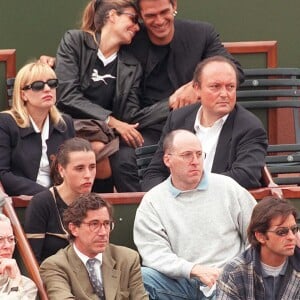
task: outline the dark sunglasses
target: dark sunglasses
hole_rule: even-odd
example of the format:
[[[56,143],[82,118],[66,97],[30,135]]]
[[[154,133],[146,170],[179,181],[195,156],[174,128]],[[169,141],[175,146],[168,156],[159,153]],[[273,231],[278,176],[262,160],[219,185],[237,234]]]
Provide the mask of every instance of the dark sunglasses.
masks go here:
[[[34,91],[39,91],[43,90],[46,84],[48,85],[50,89],[54,89],[58,87],[58,79],[50,79],[45,82],[41,81],[35,81],[29,85],[26,85],[23,89],[23,90],[27,90],[32,89]]]
[[[270,230],[266,232],[272,232],[279,236],[287,236],[290,230],[291,230],[294,235],[299,231],[299,228],[296,224],[295,226],[289,227],[279,227],[275,230],[272,231]]]
[[[127,15],[129,16],[131,20],[134,24],[138,24],[139,18],[140,17],[136,14],[134,14],[126,12],[118,12],[119,15],[123,15],[121,14]]]

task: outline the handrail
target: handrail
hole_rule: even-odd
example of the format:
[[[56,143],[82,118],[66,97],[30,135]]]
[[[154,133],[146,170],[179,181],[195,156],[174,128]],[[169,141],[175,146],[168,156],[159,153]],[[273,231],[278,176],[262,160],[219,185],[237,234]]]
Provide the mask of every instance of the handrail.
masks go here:
[[[17,245],[19,251],[29,275],[35,283],[38,289],[41,300],[49,300],[41,278],[39,271],[39,266],[34,255],[26,238],[23,230],[15,211],[12,205],[12,199],[9,197],[5,197],[5,203],[3,209],[4,214],[8,216],[12,224],[13,230],[18,242]]]

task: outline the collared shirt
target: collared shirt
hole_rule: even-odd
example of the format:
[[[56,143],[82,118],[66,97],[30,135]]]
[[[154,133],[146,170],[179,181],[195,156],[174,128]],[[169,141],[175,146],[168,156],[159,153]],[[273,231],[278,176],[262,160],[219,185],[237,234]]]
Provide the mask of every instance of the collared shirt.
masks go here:
[[[167,180],[168,184],[168,187],[171,193],[174,197],[175,198],[181,194],[195,190],[207,190],[208,186],[208,179],[204,171],[201,179],[198,185],[195,189],[191,190],[189,190],[183,191],[178,189],[173,185],[171,180],[171,176],[169,176]]]
[[[278,295],[284,276],[285,275],[288,263],[287,259],[281,266],[277,267],[272,267],[265,264],[261,262],[262,277],[263,279],[265,289],[265,293],[266,299],[273,300],[274,300],[278,299]]]
[[[47,115],[47,117],[45,121],[42,130],[42,132],[35,123],[33,119],[29,116],[31,122],[34,130],[37,133],[41,133],[42,147],[42,152],[39,169],[37,177],[36,182],[41,185],[48,188],[51,184],[50,175],[50,167],[48,158],[47,153],[47,145],[46,141],[48,140],[49,136],[49,115]]]
[[[103,283],[102,278],[101,270],[102,260],[102,253],[98,253],[95,257],[92,257],[97,259],[97,263],[96,261],[95,266],[96,275],[99,281],[100,279],[101,283]],[[79,250],[73,242],[73,247],[75,252],[83,263],[86,268],[87,266],[86,264],[88,260],[89,259],[91,258],[87,256],[81,252]]]
[[[211,172],[217,145],[220,133],[225,122],[228,116],[228,114],[219,119],[210,127],[205,127],[201,125],[202,111],[202,106],[201,106],[198,111],[194,125],[194,129],[197,137],[198,137],[201,142],[203,151],[204,152],[206,153],[206,158],[205,158],[203,167],[205,171],[210,172]]]

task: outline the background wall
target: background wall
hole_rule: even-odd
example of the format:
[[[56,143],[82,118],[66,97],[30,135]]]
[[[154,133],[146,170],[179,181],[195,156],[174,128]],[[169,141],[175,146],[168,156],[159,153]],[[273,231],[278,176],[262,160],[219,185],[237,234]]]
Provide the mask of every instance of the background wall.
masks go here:
[[[178,0],[178,18],[187,18],[207,21],[213,23],[220,34],[222,41],[272,40],[278,40],[278,66],[300,66],[300,36],[299,32],[300,24],[299,12],[300,0],[254,0],[250,1],[232,0]],[[79,27],[81,13],[87,2],[86,0],[30,0],[26,1],[18,0],[0,0],[0,49],[17,48],[17,65],[18,69],[29,60],[37,58],[42,54],[55,55],[56,49],[63,34],[66,30]],[[0,75],[0,109],[4,102],[3,97],[3,76]],[[255,62],[241,58],[242,65],[250,68]],[[2,66],[0,64],[0,74],[3,74]]]

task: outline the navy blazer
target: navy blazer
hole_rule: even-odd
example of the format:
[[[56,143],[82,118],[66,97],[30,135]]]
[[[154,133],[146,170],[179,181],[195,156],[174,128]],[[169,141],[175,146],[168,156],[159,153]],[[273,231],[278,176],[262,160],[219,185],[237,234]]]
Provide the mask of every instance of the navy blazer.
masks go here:
[[[230,113],[221,130],[212,167],[212,172],[229,176],[234,179],[241,185],[247,189],[261,187],[261,172],[264,165],[267,146],[268,145],[266,132],[260,120],[253,114],[238,104],[237,104],[231,113]],[[197,113],[200,107],[199,102],[173,111],[167,120],[156,152],[150,164],[145,172],[142,184],[143,191],[147,191],[164,180],[169,176],[169,171],[163,162],[163,140],[167,133],[176,129],[184,129],[195,132],[194,125]]]
[[[33,195],[44,190],[44,187],[36,183],[42,152],[42,147],[41,134],[35,132],[32,126],[25,128],[20,128],[16,123],[12,116],[6,113],[0,113],[0,179],[6,193],[11,196],[22,195]],[[75,132],[72,119],[69,116],[65,115],[63,117],[67,126],[60,124],[54,125],[49,119],[49,138],[47,141],[47,152],[49,163],[51,160],[51,155],[56,154],[59,146],[67,139],[75,136]]]

